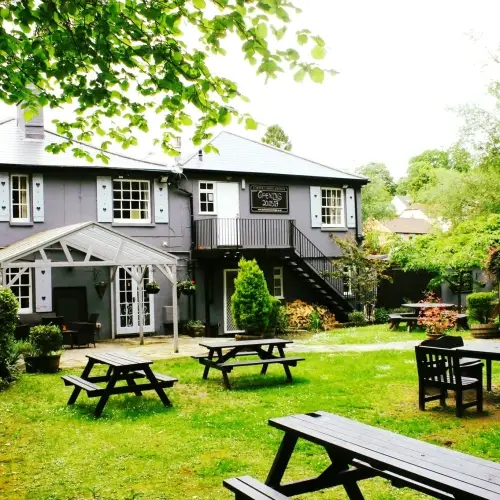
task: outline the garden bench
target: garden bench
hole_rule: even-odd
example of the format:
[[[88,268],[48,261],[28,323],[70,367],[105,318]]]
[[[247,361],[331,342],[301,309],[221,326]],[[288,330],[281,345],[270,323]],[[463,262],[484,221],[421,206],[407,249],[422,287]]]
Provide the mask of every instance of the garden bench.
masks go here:
[[[396,488],[407,487],[435,498],[446,499],[500,499],[500,464],[434,445],[326,412],[319,411],[310,413],[270,419],[269,424],[285,433],[265,482],[270,489],[264,490],[257,481],[247,476],[225,480],[224,485],[235,493],[236,499],[284,499],[342,485],[350,499],[360,500],[364,498],[357,482],[374,477],[386,478]],[[315,477],[281,483],[299,438],[318,446],[318,456],[327,453],[331,463]],[[277,492],[284,496],[274,496]]]
[[[199,345],[208,349],[208,353],[204,355],[194,355],[193,358],[198,360],[204,366],[203,379],[207,379],[210,368],[215,368],[222,372],[225,388],[230,389],[230,385],[228,375],[234,368],[238,367],[258,365],[262,365],[261,374],[266,374],[268,365],[273,364],[282,364],[288,381],[292,380],[290,366],[296,366],[298,361],[306,359],[302,357],[285,357],[284,347],[294,342],[290,340],[278,339],[257,339],[259,340],[237,341],[233,341],[214,343],[201,343]],[[239,361],[229,361],[239,356],[258,356],[258,359]],[[272,354],[275,348],[278,350],[279,356]]]
[[[241,476],[241,477],[224,480],[223,484],[226,488],[235,493],[235,497],[239,500],[286,500],[290,498],[280,493],[250,476]]]
[[[406,323],[408,332],[410,332],[417,326],[418,320],[418,316],[413,315],[410,313],[393,313],[389,315],[389,329],[398,329],[401,322]]]
[[[152,361],[146,360],[125,354],[119,353],[101,353],[87,355],[88,361],[80,377],[76,376],[62,376],[65,385],[75,386],[68,401],[68,405],[74,404],[83,389],[87,392],[88,397],[100,397],[95,410],[95,416],[99,417],[111,395],[133,393],[137,396],[141,396],[143,391],[154,390],[165,406],[170,406],[170,401],[163,389],[172,386],[178,380],[173,377],[152,372],[151,367]],[[91,370],[97,364],[103,364],[109,366],[106,375],[90,376]],[[145,383],[136,384],[135,379],[146,379]],[[127,385],[115,386],[120,381],[125,381]],[[106,383],[105,387],[97,386],[98,381]]]

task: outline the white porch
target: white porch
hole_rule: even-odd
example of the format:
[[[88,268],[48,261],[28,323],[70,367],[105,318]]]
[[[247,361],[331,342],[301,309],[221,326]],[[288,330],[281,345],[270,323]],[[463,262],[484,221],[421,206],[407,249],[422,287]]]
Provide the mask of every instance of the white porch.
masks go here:
[[[178,353],[177,279],[177,258],[172,255],[95,222],[85,222],[38,233],[0,250],[0,264],[2,283],[9,288],[19,286],[21,277],[29,271],[35,274],[35,286],[33,303],[35,312],[51,312],[53,308],[51,279],[52,269],[66,268],[70,269],[93,268],[94,272],[106,269],[108,274],[106,281],[110,286],[110,313],[111,330],[114,336],[118,329],[117,323],[119,303],[119,296],[113,288],[118,274],[122,281],[128,281],[128,286],[133,290],[134,300],[137,304],[136,315],[141,343],[145,329],[144,312],[144,301],[154,300],[144,294],[144,281],[151,272],[157,272],[167,280],[171,289],[170,303],[172,307],[174,342],[174,351]]]

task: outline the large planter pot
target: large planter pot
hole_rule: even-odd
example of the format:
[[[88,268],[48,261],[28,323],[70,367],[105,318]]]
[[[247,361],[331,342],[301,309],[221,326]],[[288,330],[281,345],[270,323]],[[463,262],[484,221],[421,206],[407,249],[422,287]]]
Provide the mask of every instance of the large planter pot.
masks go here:
[[[498,324],[470,324],[469,327],[472,337],[482,339],[496,338],[499,334]]]
[[[27,373],[56,373],[59,369],[60,358],[60,354],[55,355],[43,356],[24,356],[25,368]]]

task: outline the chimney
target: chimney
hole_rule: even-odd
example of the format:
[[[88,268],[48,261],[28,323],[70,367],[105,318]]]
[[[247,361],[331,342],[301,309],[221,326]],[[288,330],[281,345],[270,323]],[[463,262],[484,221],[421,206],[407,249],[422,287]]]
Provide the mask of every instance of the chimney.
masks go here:
[[[23,108],[23,103],[17,104],[17,124],[19,128],[22,132],[25,138],[32,139],[44,139],[44,119],[43,108],[39,107],[36,114],[30,120],[26,120],[24,115],[27,110],[29,114],[31,112],[27,108]]]

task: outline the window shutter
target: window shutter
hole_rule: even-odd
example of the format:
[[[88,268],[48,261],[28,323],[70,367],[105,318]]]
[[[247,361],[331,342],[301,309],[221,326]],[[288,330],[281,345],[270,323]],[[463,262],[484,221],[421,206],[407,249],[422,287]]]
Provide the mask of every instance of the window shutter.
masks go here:
[[[35,268],[35,308],[36,312],[52,312],[52,291],[51,272],[51,268],[47,266],[48,267],[39,267]],[[40,263],[44,261],[39,260],[34,262]]]
[[[113,207],[112,178],[107,176],[97,176],[97,218],[98,222],[112,222],[113,218]]]
[[[33,222],[44,222],[44,197],[43,174],[32,174],[32,188],[33,204],[32,202],[33,210]]]
[[[311,227],[322,227],[321,204],[321,187],[317,186],[310,186],[310,193],[311,215]]]
[[[156,178],[154,181],[154,197],[155,219],[155,223],[169,223],[168,188],[168,184],[159,182]]]
[[[0,222],[8,222],[10,219],[10,198],[9,173],[0,173]]]
[[[347,228],[356,228],[356,219],[355,190],[352,188],[347,188],[345,191],[346,208]]]

